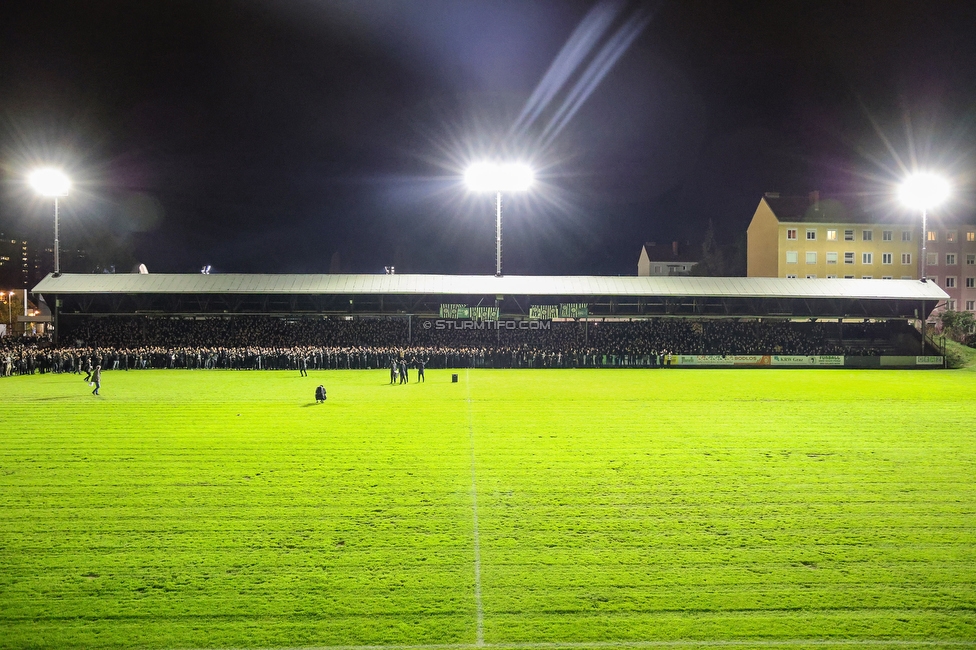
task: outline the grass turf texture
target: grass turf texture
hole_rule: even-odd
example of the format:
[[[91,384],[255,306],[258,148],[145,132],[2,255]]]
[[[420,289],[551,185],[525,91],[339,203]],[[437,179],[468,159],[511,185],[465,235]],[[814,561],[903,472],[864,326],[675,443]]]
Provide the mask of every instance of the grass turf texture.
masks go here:
[[[388,371],[294,372],[150,371],[105,373],[100,399],[75,374],[2,379],[0,467],[0,647],[253,647],[417,644],[528,644],[691,640],[798,643],[803,640],[972,641],[976,636],[976,381],[971,372],[768,370],[460,371],[460,383],[451,385],[448,371],[429,371],[426,385],[388,386]],[[328,403],[313,405],[313,388],[323,382],[329,390]]]

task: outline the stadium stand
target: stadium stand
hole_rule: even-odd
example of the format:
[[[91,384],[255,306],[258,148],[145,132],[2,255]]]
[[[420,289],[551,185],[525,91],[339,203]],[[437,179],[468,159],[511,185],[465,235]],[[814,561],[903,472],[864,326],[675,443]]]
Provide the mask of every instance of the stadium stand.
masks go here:
[[[937,355],[908,321],[926,317],[947,294],[932,283],[890,280],[798,280],[774,278],[742,278],[369,275],[75,275],[45,277],[33,291],[55,308],[55,340],[7,338],[0,345],[3,374],[31,374],[35,372],[78,372],[92,358],[107,370],[154,368],[296,369],[303,359],[310,369],[388,368],[391,358],[424,361],[429,368],[498,367],[655,367],[671,361],[691,365],[723,365],[733,355],[830,356],[825,362],[856,367],[915,366],[917,354]],[[461,306],[466,316],[448,317],[444,310]],[[800,357],[775,360],[781,363],[805,363]],[[896,362],[862,361],[887,357]],[[562,310],[580,310],[566,317]]]
[[[0,350],[8,374],[31,374],[35,372],[79,372],[89,358],[107,370],[159,368],[213,369],[297,369],[304,358],[310,369],[364,369],[387,368],[391,359],[424,360],[429,368],[496,367],[660,367],[666,354],[737,355],[759,354],[874,356],[885,354],[908,354],[918,346],[918,332],[905,321],[854,323],[766,320],[662,319],[590,322],[566,321],[552,322],[548,329],[419,329],[410,341],[405,318],[285,318],[266,316],[199,318],[124,316],[68,321],[59,347],[42,338],[5,339]]]

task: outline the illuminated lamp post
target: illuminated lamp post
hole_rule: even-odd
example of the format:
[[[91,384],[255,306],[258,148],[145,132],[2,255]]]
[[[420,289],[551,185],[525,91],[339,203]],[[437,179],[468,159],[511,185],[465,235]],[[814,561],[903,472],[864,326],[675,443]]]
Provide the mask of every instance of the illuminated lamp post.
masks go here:
[[[515,163],[502,164],[490,163],[477,163],[470,166],[465,174],[465,181],[469,189],[476,192],[494,192],[496,196],[496,277],[501,277],[501,202],[502,192],[525,191],[529,189],[534,181],[534,174],[531,168],[525,164]]]
[[[948,181],[944,178],[932,173],[916,173],[906,179],[899,188],[899,198],[906,206],[921,211],[922,217],[921,277],[922,282],[926,279],[927,211],[943,203],[948,197],[950,193],[950,187]]]
[[[59,233],[59,198],[66,197],[71,186],[71,181],[62,171],[52,168],[42,168],[31,173],[29,177],[29,183],[37,193],[43,196],[54,198],[54,277],[60,276]]]
[[[926,282],[927,210],[939,205],[947,199],[950,193],[950,187],[947,180],[935,174],[924,172],[910,175],[901,185],[899,189],[899,198],[907,206],[922,212],[921,281]],[[921,327],[921,354],[925,355],[925,318],[920,317]]]

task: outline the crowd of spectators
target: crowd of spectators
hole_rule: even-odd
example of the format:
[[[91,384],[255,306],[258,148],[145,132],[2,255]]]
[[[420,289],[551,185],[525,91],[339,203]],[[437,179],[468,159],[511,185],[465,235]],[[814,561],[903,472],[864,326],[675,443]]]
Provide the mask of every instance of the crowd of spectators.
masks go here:
[[[38,372],[83,372],[90,363],[106,370],[161,368],[210,369],[363,369],[388,367],[394,358],[423,363],[429,368],[490,367],[651,367],[665,365],[668,354],[721,355],[762,354],[827,355],[875,355],[886,352],[901,330],[911,329],[905,322],[849,324],[771,320],[718,320],[662,319],[582,322],[572,321],[544,322],[534,329],[497,327],[494,323],[474,323],[468,328],[443,327],[445,321],[398,318],[278,318],[266,316],[194,318],[140,317],[63,318],[59,347],[42,337],[7,337],[0,340],[0,375],[31,374]]]

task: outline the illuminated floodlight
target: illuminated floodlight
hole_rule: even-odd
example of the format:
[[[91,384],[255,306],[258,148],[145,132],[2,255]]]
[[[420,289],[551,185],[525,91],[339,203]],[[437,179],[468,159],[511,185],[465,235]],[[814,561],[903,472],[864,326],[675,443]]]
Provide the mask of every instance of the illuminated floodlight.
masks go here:
[[[31,173],[28,178],[29,183],[36,192],[43,196],[54,198],[54,277],[60,276],[59,233],[59,198],[67,196],[71,186],[71,181],[63,172],[54,168],[41,168]]]
[[[926,245],[928,237],[927,228],[927,211],[943,203],[950,195],[950,185],[946,179],[936,174],[925,172],[921,172],[908,177],[901,185],[898,192],[899,198],[906,206],[921,211],[922,215],[921,252],[920,259],[921,268],[920,273],[920,278],[924,283],[926,280]]]
[[[946,179],[933,173],[917,173],[906,179],[899,188],[899,198],[906,206],[920,210],[926,210],[938,206],[948,198],[950,193],[950,185]]]
[[[31,173],[28,180],[30,184],[35,191],[43,196],[55,198],[67,196],[71,186],[71,181],[64,173],[59,170],[52,168],[42,168]]]
[[[472,164],[465,173],[465,182],[470,190],[478,192],[494,192],[496,196],[496,276],[501,277],[501,198],[503,192],[526,191],[531,187],[534,181],[534,174],[530,166],[520,163],[508,163],[502,164],[486,162]]]
[[[499,164],[495,163],[484,162],[472,164],[465,173],[465,181],[470,190],[481,192],[493,192],[526,191],[531,187],[534,181],[534,173],[528,165],[516,163]]]

